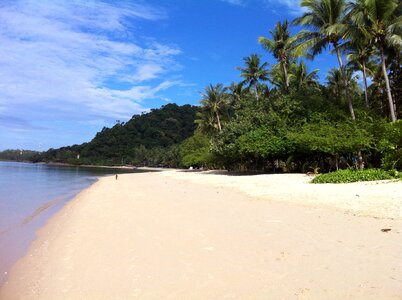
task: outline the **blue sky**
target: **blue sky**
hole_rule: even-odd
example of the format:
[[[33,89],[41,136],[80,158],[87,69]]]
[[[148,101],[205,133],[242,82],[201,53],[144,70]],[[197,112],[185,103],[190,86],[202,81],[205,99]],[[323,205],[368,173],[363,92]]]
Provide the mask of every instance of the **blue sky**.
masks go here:
[[[239,80],[239,71],[235,68],[242,65],[242,58],[253,53],[261,54],[263,59],[273,64],[274,60],[269,54],[263,51],[257,41],[258,36],[268,36],[268,30],[273,28],[276,21],[293,18],[301,13],[297,0],[153,0],[147,1],[21,0],[2,0],[0,7],[0,149],[22,149],[43,150],[90,141],[101,128],[113,126],[117,120],[126,121],[133,115],[158,107],[170,102],[181,104],[198,104],[199,94],[207,84],[221,82],[225,84]],[[321,55],[308,65],[312,69],[319,68],[321,78],[325,78],[326,71],[337,64],[335,58],[328,55]]]

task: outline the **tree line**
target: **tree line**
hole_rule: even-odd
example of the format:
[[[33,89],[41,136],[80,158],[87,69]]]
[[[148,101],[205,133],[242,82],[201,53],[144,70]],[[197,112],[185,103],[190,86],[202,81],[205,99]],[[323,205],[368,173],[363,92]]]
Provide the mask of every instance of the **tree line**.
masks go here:
[[[401,118],[402,96],[402,37],[402,4],[397,0],[301,0],[305,13],[292,21],[284,20],[279,22],[268,32],[268,36],[259,37],[257,41],[277,62],[271,66],[255,53],[244,58],[239,70],[239,81],[226,86],[221,83],[209,84],[201,94],[200,106],[170,104],[141,115],[136,115],[126,123],[119,122],[111,128],[105,128],[90,142],[28,155],[30,161],[61,162],[77,164],[119,165],[223,168],[240,171],[287,172],[325,172],[348,168],[382,168],[392,170],[402,170],[402,122]],[[314,59],[326,50],[337,57],[338,65],[329,71],[324,82],[318,80],[319,69],[309,70],[305,61]],[[293,36],[290,30],[292,25],[302,29]]]
[[[220,83],[207,86],[202,94],[201,105],[196,121],[198,125],[195,135],[184,142],[186,164],[217,166],[235,170],[288,171],[328,171],[350,167],[381,167],[391,169],[402,169],[402,123],[401,118],[402,94],[401,52],[402,46],[402,4],[397,0],[301,0],[301,6],[305,9],[303,15],[290,22],[286,20],[277,23],[267,37],[258,37],[258,43],[276,59],[277,63],[271,66],[255,53],[243,59],[243,66],[238,67],[241,80],[226,86]],[[304,59],[314,59],[326,49],[338,58],[338,66],[328,71],[324,85],[318,81],[318,70],[308,70]],[[298,33],[292,36],[290,30],[291,25],[303,27]]]
[[[134,115],[129,121],[125,122],[116,121],[116,123],[113,127],[109,128],[104,127],[90,142],[79,145],[68,146],[50,150],[32,156],[30,160],[34,162],[48,162],[65,163],[79,165],[116,165],[153,166],[176,167],[181,166],[181,159],[179,145],[182,141],[191,136],[194,132],[196,126],[194,122],[195,115],[199,108],[191,105],[187,105],[179,106],[175,104],[168,104],[158,109],[153,109],[149,112],[138,115]]]

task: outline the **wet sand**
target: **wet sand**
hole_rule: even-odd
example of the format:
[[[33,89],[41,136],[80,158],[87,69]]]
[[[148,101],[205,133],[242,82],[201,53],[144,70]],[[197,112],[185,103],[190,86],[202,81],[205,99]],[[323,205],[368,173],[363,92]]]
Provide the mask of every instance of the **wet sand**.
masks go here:
[[[219,175],[175,172],[119,175],[118,181],[113,177],[103,178],[70,202],[41,229],[26,256],[13,267],[7,282],[0,290],[0,299],[402,299],[402,220],[400,208],[402,204],[402,183],[382,183],[327,186],[309,185],[303,175],[267,175],[240,177]]]

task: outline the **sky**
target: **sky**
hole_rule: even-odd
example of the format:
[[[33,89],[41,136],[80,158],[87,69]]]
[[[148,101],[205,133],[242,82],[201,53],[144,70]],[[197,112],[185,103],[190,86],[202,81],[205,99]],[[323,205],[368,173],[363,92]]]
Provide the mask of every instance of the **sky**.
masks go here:
[[[286,19],[291,20],[302,13],[298,0],[152,0],[146,1],[124,0],[118,1],[82,0],[1,0],[0,5],[0,150],[15,149],[46,150],[90,141],[104,127],[112,127],[117,120],[127,122],[132,116],[169,103],[198,105],[200,94],[206,85],[220,83],[229,84],[233,81],[240,81],[239,72],[236,68],[243,65],[243,58],[255,52],[272,65],[276,62],[271,55],[263,50],[257,41],[259,36],[268,36],[275,23]],[[320,68],[320,76],[323,81],[328,70],[336,65],[335,57],[325,54],[308,63],[310,70]],[[292,28],[294,34],[299,28]]]

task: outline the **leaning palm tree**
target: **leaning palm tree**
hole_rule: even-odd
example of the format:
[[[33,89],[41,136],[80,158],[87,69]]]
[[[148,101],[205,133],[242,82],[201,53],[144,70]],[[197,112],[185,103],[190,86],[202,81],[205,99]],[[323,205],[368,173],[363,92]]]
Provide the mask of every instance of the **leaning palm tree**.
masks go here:
[[[216,123],[216,118],[214,114],[210,110],[203,107],[202,106],[201,110],[196,113],[195,124],[197,124],[197,129],[201,132],[208,135],[214,135],[217,131],[218,129]]]
[[[260,58],[257,54],[253,54],[248,57],[244,57],[245,67],[237,67],[241,72],[240,76],[244,78],[243,83],[249,83],[249,88],[254,90],[257,101],[258,97],[257,86],[258,82],[268,80],[268,69],[267,71],[268,64],[267,62],[261,63]]]
[[[228,96],[226,92],[226,88],[221,84],[218,84],[214,86],[211,84],[205,88],[205,90],[202,94],[202,99],[199,101],[202,105],[202,110],[204,117],[199,120],[207,120],[209,123],[216,124],[217,131],[222,132],[222,122],[221,118],[224,116],[224,112],[227,108]]]
[[[264,37],[259,37],[258,41],[264,49],[273,54],[273,55],[278,61],[283,71],[286,89],[290,88],[289,87],[289,80],[288,71],[289,59],[291,56],[292,49],[290,41],[290,36],[289,25],[287,19],[283,23],[279,22],[276,25],[274,30],[269,31],[273,39],[271,39]]]
[[[356,0],[350,4],[350,11],[349,16],[353,23],[360,28],[363,32],[369,36],[372,42],[380,52],[382,70],[385,82],[391,118],[393,123],[397,119],[388,76],[386,62],[386,48],[394,48],[401,52],[402,46],[402,19],[401,15],[402,5],[399,0]]]
[[[344,92],[348,100],[348,106],[352,119],[355,120],[355,115],[351,96],[348,90],[343,61],[340,49],[340,45],[345,34],[347,27],[345,21],[346,4],[344,0],[302,0],[300,5],[307,10],[301,17],[294,19],[293,24],[304,26],[312,30],[303,30],[291,39],[290,43],[298,43],[295,47],[295,54],[299,55],[305,52],[309,58],[313,58],[318,54],[331,45],[334,49],[337,55],[338,60],[344,83],[345,88]]]

